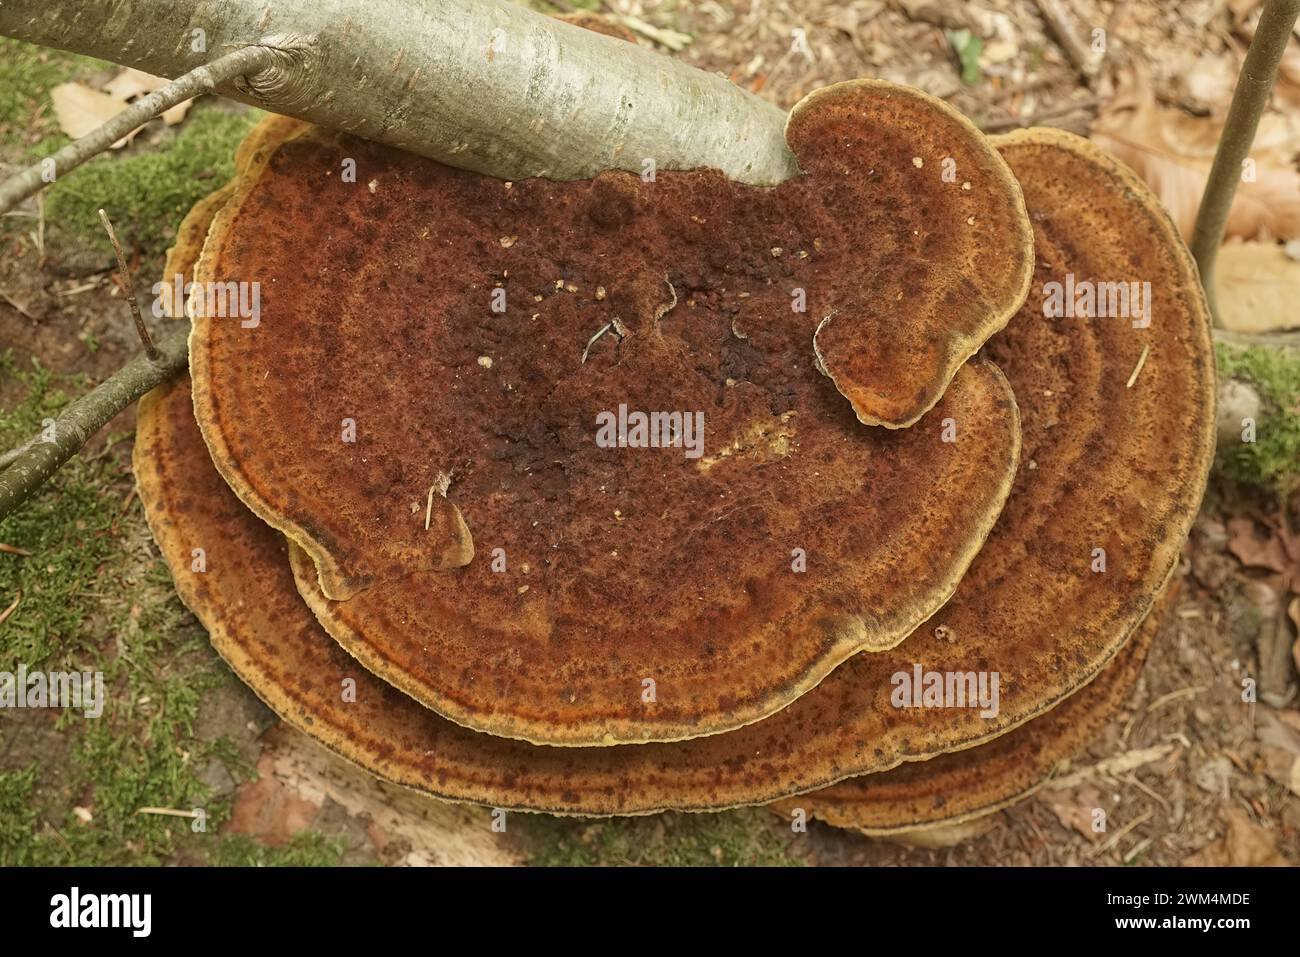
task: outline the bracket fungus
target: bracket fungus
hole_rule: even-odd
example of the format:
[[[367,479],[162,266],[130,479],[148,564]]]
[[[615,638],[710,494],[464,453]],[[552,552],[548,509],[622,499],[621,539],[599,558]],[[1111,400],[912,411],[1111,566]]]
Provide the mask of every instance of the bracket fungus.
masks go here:
[[[191,348],[196,414],[218,470],[250,509],[293,541],[298,585],[327,630],[370,669],[435,711],[476,730],[546,744],[581,746],[676,740],[728,731],[779,712],[853,654],[889,650],[949,599],[1001,510],[1018,462],[1019,430],[1015,401],[1001,373],[985,360],[966,361],[1022,302],[1032,259],[1021,193],[1004,162],[967,120],[926,95],[865,80],[835,87],[791,115],[788,137],[805,173],[773,189],[735,185],[714,171],[603,174],[589,182],[499,182],[332,132],[279,124],[248,148],[230,199],[216,217],[195,273],[201,289],[251,283],[260,290],[261,315],[248,320],[196,308]],[[876,382],[896,406],[885,414],[860,390]],[[813,350],[818,317],[834,313],[835,334]],[[852,339],[880,368],[865,368],[850,355]],[[867,420],[913,428],[868,429]],[[351,161],[358,183],[340,175]],[[962,179],[942,175],[949,160]]]
[[[161,388],[142,403],[134,463],[147,516],[182,597],[209,630],[215,649],[282,718],[376,774],[437,796],[508,808],[599,815],[763,804],[852,780],[799,801],[851,826],[897,831],[972,815],[1028,790],[1053,757],[1071,748],[1139,665],[1148,633],[1130,637],[1143,619],[1154,629],[1153,602],[1173,570],[1208,475],[1213,433],[1213,369],[1208,316],[1195,269],[1165,212],[1129,170],[1076,136],[1035,129],[993,139],[1022,186],[1036,237],[1035,274],[1030,298],[983,352],[1004,370],[1017,395],[1024,448],[1007,506],[950,600],[895,648],[854,656],[777,713],[737,729],[683,741],[591,747],[551,747],[471,730],[444,718],[362,667],[321,626],[297,591],[320,595],[316,582],[295,582],[284,540],[246,508],[214,467],[195,419],[222,407],[228,393],[223,385],[193,406],[184,381]],[[1001,692],[988,708],[899,704],[892,692],[913,671],[998,675]],[[1052,299],[1079,283],[1139,283],[1142,316],[1055,315]],[[897,443],[928,422],[895,432],[866,429],[839,399],[846,434]],[[993,369],[978,359],[961,370],[940,402],[961,400],[962,376]],[[414,623],[431,598],[427,593],[393,624]],[[591,352],[611,366],[618,343],[596,343]],[[860,534],[869,518],[836,516]],[[299,578],[311,578],[311,559],[298,556]],[[332,608],[348,606],[377,585],[346,601],[315,600]],[[195,548],[207,548],[206,564],[194,565]]]
[[[798,811],[836,827],[850,828],[871,836],[893,836],[958,825],[992,814],[1028,797],[1047,783],[1059,768],[1094,740],[1133,688],[1174,594],[1170,587],[1125,646],[1092,682],[1049,712],[983,745],[943,754],[923,762],[911,762],[885,772],[852,778],[830,787],[784,800],[769,807],[789,819]]]

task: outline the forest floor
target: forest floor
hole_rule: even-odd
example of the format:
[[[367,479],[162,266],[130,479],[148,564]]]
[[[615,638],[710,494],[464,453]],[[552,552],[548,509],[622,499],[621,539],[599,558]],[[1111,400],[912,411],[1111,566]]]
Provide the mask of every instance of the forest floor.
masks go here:
[[[1077,864],[1300,863],[1300,711],[1294,698],[1278,707],[1242,701],[1243,678],[1260,677],[1260,647],[1295,640],[1299,579],[1300,357],[1280,349],[1220,350],[1221,374],[1249,380],[1265,399],[1273,438],[1223,455],[1178,575],[1181,590],[1136,687],[1108,727],[1055,786],[973,828],[952,846],[923,848],[875,840],[815,823],[803,834],[764,809],[602,821],[511,814],[504,834],[493,832],[487,810],[438,803],[373,781],[279,723],[209,649],[203,630],[179,601],[143,520],[130,469],[133,411],[121,414],[28,507],[0,525],[0,671],[27,666],[104,671],[111,690],[104,718],[91,722],[45,710],[0,714],[0,864],[244,863],[819,864]],[[787,107],[825,83],[867,74],[909,83],[948,99],[990,132],[1039,122],[1094,134],[1151,181],[1181,225],[1194,213],[1198,184],[1259,4],[1244,0],[1141,4],[1070,1],[1080,25],[1106,29],[1106,54],[1097,71],[1070,61],[1032,0],[881,0],[733,3],[614,0],[599,7],[652,44]],[[107,375],[138,348],[95,211],[104,205],[128,248],[141,296],[161,273],[164,252],[184,211],[230,176],[233,146],[257,119],[257,111],[208,97],[174,127],[157,120],[125,148],[88,165],[0,222],[0,450],[33,433],[70,398]],[[99,90],[121,71],[110,65],[0,39],[0,172],[31,162],[66,143],[48,91],[69,80]],[[1300,235],[1300,183],[1294,162],[1300,141],[1285,139],[1300,106],[1285,72],[1274,110],[1277,155],[1264,185],[1279,192],[1265,214],[1235,225],[1235,240],[1263,247]],[[203,810],[202,820],[163,815],[140,809]],[[1091,811],[1106,809],[1109,829],[1093,832]],[[555,12],[592,4],[536,4]],[[1271,312],[1250,298],[1254,317]]]

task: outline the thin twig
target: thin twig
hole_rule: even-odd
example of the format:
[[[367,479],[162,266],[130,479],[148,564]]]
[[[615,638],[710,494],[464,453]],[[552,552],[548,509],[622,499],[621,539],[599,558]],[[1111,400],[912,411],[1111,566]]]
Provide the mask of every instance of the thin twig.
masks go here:
[[[0,613],[0,624],[3,624],[12,614],[20,604],[23,592],[19,591],[11,604]]]
[[[1137,380],[1149,356],[1149,343],[1144,345],[1136,365],[1126,383],[1126,388],[1131,389]]]
[[[1036,5],[1045,23],[1072,65],[1089,85],[1093,84],[1100,68],[1105,52],[1095,52],[1088,36],[1080,36],[1081,28],[1088,33],[1086,24],[1082,23],[1077,15],[1063,0],[1037,0]]]
[[[134,283],[127,266],[124,254],[112,224],[105,210],[101,207],[98,212],[102,222],[107,232],[117,258],[122,285],[126,292],[136,329],[147,357],[152,361],[157,361],[159,357],[158,349],[153,342],[140,310],[134,290]]]
[[[1190,247],[1198,266],[1215,327],[1223,325],[1214,290],[1215,263],[1244,163],[1252,146],[1260,119],[1266,107],[1277,76],[1279,65],[1300,12],[1300,0],[1267,0],[1259,23],[1244,59],[1198,212]]]
[[[5,212],[49,185],[49,181],[81,165],[96,155],[108,149],[121,138],[182,101],[210,91],[236,77],[263,70],[272,64],[273,53],[269,47],[251,46],[234,51],[196,68],[137,101],[89,133],[0,184],[0,213]],[[49,160],[53,160],[53,177],[45,176]]]
[[[135,357],[93,390],[70,403],[55,421],[48,439],[44,437],[23,449],[0,474],[0,522],[9,515],[38,489],[56,470],[83,447],[90,437],[127,406],[151,389],[182,371],[188,363],[187,343],[190,323],[178,320],[176,327],[158,342],[159,359],[155,362],[143,354]]]
[[[199,817],[199,812],[160,807],[147,806],[137,809],[136,814],[143,814],[178,817],[193,819]]]

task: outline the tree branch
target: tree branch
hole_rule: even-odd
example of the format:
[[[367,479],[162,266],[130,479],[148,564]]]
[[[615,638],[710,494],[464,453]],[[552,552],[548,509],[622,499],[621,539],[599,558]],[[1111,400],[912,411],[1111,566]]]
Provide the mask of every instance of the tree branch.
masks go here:
[[[686,169],[713,166],[739,182],[771,186],[798,173],[784,137],[785,112],[722,78],[619,39],[588,31],[502,0],[427,3],[423,0],[292,0],[271,5],[259,0],[61,0],[0,0],[0,35],[105,59],[162,76],[182,77],[55,155],[59,172],[70,168],[186,95],[186,84],[198,84],[259,107],[348,132],[455,166],[509,180],[541,175],[556,180],[589,178],[604,170]],[[185,335],[176,333],[161,342],[159,362],[140,356],[64,413],[53,442],[40,441],[2,456],[11,464],[0,473],[0,519],[9,514],[118,411],[186,365]],[[0,210],[41,188],[39,165],[0,187]],[[233,48],[236,52],[209,62],[208,50]]]
[[[52,182],[57,177],[81,165],[96,155],[110,148],[113,143],[177,104],[199,94],[210,92],[218,85],[248,73],[265,69],[272,60],[271,50],[260,47],[251,47],[239,50],[196,68],[134,103],[91,132],[53,153],[54,177],[47,174],[48,160],[43,160],[0,183],[0,214],[8,211]]]
[[[659,169],[718,168],[735,181],[771,186],[798,172],[784,138],[785,112],[726,80],[628,42],[571,25],[505,0],[222,0],[4,0],[0,5],[0,34],[131,66],[156,75],[175,77],[209,61],[209,52],[252,45],[273,50],[272,65],[221,91],[255,106],[361,136],[451,165],[513,181],[537,175],[557,180],[585,179],[612,167],[641,173],[648,158]]]
[[[1260,120],[1275,82],[1279,65],[1300,11],[1300,0],[1267,0],[1241,69],[1199,209],[1190,246],[1197,264],[1216,328],[1222,325],[1215,294],[1214,269],[1233,199]]]
[[[141,353],[93,390],[69,404],[55,421],[48,435],[41,435],[21,448],[0,474],[0,522],[10,514],[39,488],[54,472],[83,447],[90,437],[121,411],[148,391],[183,370],[188,362],[187,344],[190,322],[175,322],[175,328],[157,343],[159,359],[154,362]]]

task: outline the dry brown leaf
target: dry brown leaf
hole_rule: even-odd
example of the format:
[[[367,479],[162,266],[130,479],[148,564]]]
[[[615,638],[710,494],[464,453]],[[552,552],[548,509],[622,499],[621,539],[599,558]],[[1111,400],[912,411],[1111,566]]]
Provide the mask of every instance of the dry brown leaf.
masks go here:
[[[1132,167],[1150,186],[1170,212],[1185,238],[1190,238],[1198,206],[1223,126],[1221,119],[1194,116],[1155,103],[1150,85],[1139,78],[1125,80],[1125,85],[1100,114],[1092,130],[1092,139]],[[1293,160],[1300,149],[1300,116],[1264,115],[1250,156],[1254,164],[1254,182],[1240,182],[1228,221],[1225,237],[1251,239],[1300,236],[1300,177]]]
[[[152,92],[166,84],[168,80],[131,68],[122,70],[102,87],[103,91],[123,101],[128,101],[138,96]]]
[[[1183,860],[1183,866],[1287,866],[1287,862],[1277,850],[1272,833],[1252,821],[1245,810],[1233,807],[1225,810],[1223,816],[1227,831],[1224,837],[1209,844]]]
[[[1290,258],[1282,246],[1275,243],[1244,242],[1227,244],[1221,248],[1217,261],[1215,274],[1221,318],[1226,329],[1248,333],[1279,331],[1300,326],[1300,315],[1296,310],[1296,303],[1300,301],[1300,263]]]
[[[120,112],[127,106],[126,102],[112,95],[95,90],[78,83],[63,83],[51,89],[51,98],[59,125],[65,134],[75,140],[89,133]],[[112,148],[117,149],[127,145],[140,130],[136,129],[115,143]]]
[[[1048,792],[1040,794],[1039,800],[1046,804],[1064,827],[1076,831],[1094,844],[1104,833],[1094,830],[1095,812],[1102,807],[1100,793],[1094,788],[1083,788],[1074,796],[1061,792]]]
[[[1263,706],[1257,710],[1254,736],[1262,745],[1280,749],[1295,757],[1300,757],[1300,726],[1292,727],[1292,722],[1297,715],[1294,711]]]
[[[1181,68],[1173,71],[1173,84],[1176,91],[1188,102],[1202,107],[1211,114],[1217,116],[1223,115],[1229,106],[1236,81],[1238,66],[1236,58],[1230,55],[1206,53],[1198,57],[1188,55]]]
[[[131,101],[138,97],[155,91],[170,82],[165,78],[159,77],[131,68],[123,70],[103,87],[104,91],[124,101]],[[161,116],[166,126],[172,126],[181,122],[194,102],[192,97],[163,112]]]
[[[1248,517],[1235,517],[1228,520],[1227,525],[1229,538],[1228,549],[1244,566],[1264,568],[1276,572],[1286,572],[1289,564],[1282,542],[1274,534],[1258,532],[1256,523]]]

